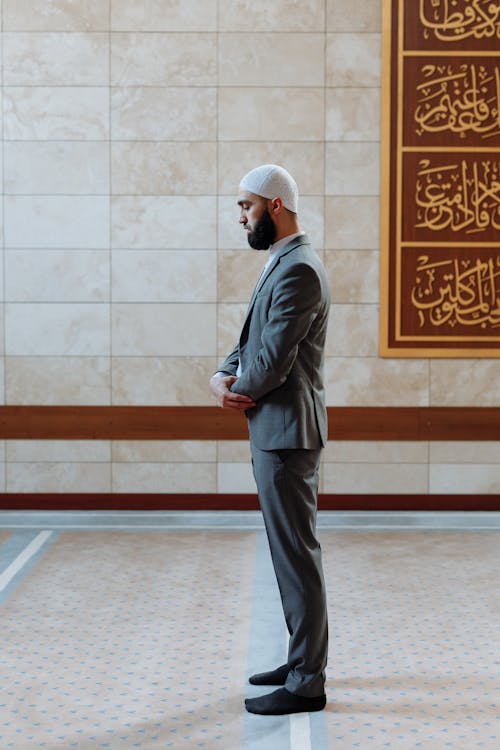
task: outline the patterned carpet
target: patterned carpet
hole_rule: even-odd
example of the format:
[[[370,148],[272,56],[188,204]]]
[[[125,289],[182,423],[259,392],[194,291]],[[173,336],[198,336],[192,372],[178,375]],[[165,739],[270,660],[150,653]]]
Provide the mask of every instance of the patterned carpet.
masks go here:
[[[285,631],[263,531],[49,531],[26,530],[0,531],[0,598],[2,633],[0,657],[0,747],[4,750],[84,750],[237,749],[264,750],[384,749],[405,750],[500,750],[500,593],[499,588],[500,538],[497,532],[407,532],[321,531],[329,601],[331,639],[327,709],[322,713],[289,717],[257,717],[243,711],[243,697],[264,691],[246,684],[248,673],[281,663],[286,652]]]

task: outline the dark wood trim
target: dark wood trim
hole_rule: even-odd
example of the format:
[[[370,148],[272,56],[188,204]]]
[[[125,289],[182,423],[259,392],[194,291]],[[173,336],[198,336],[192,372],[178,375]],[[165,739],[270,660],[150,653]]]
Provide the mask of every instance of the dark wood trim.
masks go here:
[[[123,440],[245,440],[248,436],[246,420],[243,415],[210,406],[2,406],[0,410],[0,439]],[[484,441],[500,440],[500,407],[328,407],[330,440],[443,441],[458,441],[465,440]]]
[[[219,439],[230,440],[245,439],[248,435],[245,417],[240,414],[223,410],[217,407],[173,406],[5,406],[0,408],[0,439],[44,439],[157,440],[215,440]]]
[[[319,496],[319,510],[348,511],[421,511],[436,512],[453,511],[457,512],[500,511],[500,495],[445,495],[441,494],[371,495],[342,495],[327,494]]]
[[[500,440],[500,408],[496,407],[431,407],[419,409],[419,440],[444,441],[465,440],[476,441],[493,441]]]
[[[27,494],[5,493],[0,496],[0,510],[89,511],[95,510],[114,511],[118,510],[131,511],[169,510],[200,511],[214,511],[229,510],[246,511],[259,509],[257,494],[93,494],[87,493],[77,494],[33,493]],[[323,494],[319,497],[319,510],[348,511],[500,511],[500,495],[374,495],[347,495]]]
[[[259,506],[256,494],[207,494],[131,493],[71,493],[67,494],[47,493],[0,493],[0,510],[63,510],[78,511],[105,510],[109,511],[118,510],[143,511],[160,510],[183,510],[192,511],[215,510],[258,510]]]

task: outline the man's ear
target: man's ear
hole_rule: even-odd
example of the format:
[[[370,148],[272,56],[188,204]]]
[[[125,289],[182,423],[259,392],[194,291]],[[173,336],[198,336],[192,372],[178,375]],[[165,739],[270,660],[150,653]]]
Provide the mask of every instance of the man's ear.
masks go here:
[[[271,199],[271,212],[274,214],[279,214],[281,213],[283,209],[283,205],[282,200],[279,196],[275,198]]]

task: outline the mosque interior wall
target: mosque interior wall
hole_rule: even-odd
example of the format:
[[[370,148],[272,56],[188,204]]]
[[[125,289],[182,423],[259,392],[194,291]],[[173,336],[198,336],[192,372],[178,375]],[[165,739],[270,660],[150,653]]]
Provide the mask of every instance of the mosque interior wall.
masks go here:
[[[333,297],[326,355],[326,384],[328,406],[497,406],[500,359],[390,359],[378,355],[381,53],[381,0],[309,0],[301,3],[234,0],[84,0],[0,0],[2,19],[2,262],[0,266],[0,397],[5,405],[213,405],[207,382],[221,357],[233,346],[263,257],[247,248],[234,201],[240,176],[260,162],[279,162],[294,174],[301,190],[300,221],[326,265]],[[16,493],[31,492],[245,493],[254,491],[247,443],[236,441],[66,441],[10,440],[0,443],[0,491]],[[500,493],[497,443],[331,441],[324,454],[321,490],[326,493]]]

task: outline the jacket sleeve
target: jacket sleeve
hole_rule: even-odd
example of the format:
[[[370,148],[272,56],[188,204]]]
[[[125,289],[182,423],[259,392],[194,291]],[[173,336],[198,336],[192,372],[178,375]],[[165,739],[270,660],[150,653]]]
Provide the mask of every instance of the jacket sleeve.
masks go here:
[[[306,336],[320,308],[322,296],[321,283],[315,271],[308,264],[297,264],[282,278],[276,284],[272,292],[272,298],[267,320],[261,332],[261,346],[253,361],[245,365],[244,372],[230,389],[257,400],[284,383],[291,370],[297,355],[299,344]]]
[[[239,359],[239,346],[237,343],[231,352],[217,369],[216,372],[221,372],[230,375],[235,376],[238,367]]]

